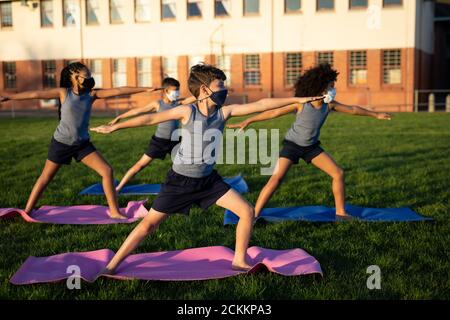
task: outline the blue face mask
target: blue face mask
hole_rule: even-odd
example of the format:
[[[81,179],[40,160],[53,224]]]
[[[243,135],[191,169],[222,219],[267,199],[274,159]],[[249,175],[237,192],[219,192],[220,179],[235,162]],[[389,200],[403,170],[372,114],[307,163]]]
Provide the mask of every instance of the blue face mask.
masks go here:
[[[328,90],[326,96],[325,94],[324,102],[326,103],[330,103],[335,100],[336,94],[336,89],[334,88],[332,88]]]
[[[225,102],[228,94],[228,90],[226,89],[225,89],[218,91],[213,91],[208,87],[212,92],[210,96],[209,97],[217,106],[222,107]]]

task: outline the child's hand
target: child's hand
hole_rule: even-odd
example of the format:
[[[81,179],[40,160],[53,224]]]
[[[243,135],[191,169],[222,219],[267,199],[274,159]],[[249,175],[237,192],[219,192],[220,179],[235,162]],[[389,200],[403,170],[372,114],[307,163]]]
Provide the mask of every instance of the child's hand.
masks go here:
[[[378,113],[376,116],[377,119],[382,120],[391,120],[392,116],[390,114],[386,113]]]
[[[0,96],[0,103],[5,102],[9,100],[9,98],[2,96]]]
[[[90,129],[90,131],[96,132],[98,133],[107,134],[111,133],[115,131],[114,126],[107,125],[103,125],[101,126],[95,127]]]
[[[235,124],[227,124],[227,128],[234,129],[238,129],[239,127],[239,132],[245,131],[244,130],[250,123],[247,121],[242,121],[242,122]]]
[[[120,120],[119,116],[118,118],[117,116],[116,118],[109,122],[108,125],[111,126],[119,122]]]
[[[323,96],[309,97],[301,97],[297,99],[299,99],[298,103],[302,103],[301,104],[310,102],[319,100],[323,100],[325,97],[325,95],[321,95]]]

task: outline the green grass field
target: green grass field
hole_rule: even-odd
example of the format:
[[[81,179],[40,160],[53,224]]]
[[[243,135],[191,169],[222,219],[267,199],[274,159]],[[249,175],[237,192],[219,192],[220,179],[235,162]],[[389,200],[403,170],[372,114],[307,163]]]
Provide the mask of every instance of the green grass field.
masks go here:
[[[347,202],[357,205],[376,207],[395,207],[406,206],[436,221],[425,223],[370,223],[358,222],[318,224],[302,222],[256,225],[251,244],[274,249],[303,248],[319,260],[325,276],[285,277],[267,273],[240,276],[221,280],[190,282],[162,282],[99,280],[92,284],[82,282],[82,290],[68,290],[64,281],[60,283],[25,286],[14,286],[9,283],[10,278],[28,256],[45,256],[71,251],[87,251],[105,248],[116,250],[135,225],[76,226],[66,225],[28,224],[19,218],[0,221],[0,299],[449,299],[450,245],[450,114],[399,114],[390,122],[333,114],[324,127],[321,138],[322,145],[346,171]],[[0,119],[0,207],[24,207],[31,188],[42,168],[51,136],[57,124],[57,119],[23,118],[19,119]],[[166,221],[157,232],[145,241],[137,252],[149,252],[217,245],[234,247],[234,226],[223,227],[223,210],[213,206],[206,213],[196,208],[189,217],[175,216]],[[330,178],[313,167],[301,164],[290,171],[284,183],[268,206],[323,205],[333,206]],[[112,165],[118,179],[141,156],[155,128],[141,128],[116,133],[109,136],[92,135],[93,142]],[[78,192],[83,188],[100,180],[95,173],[80,164],[74,164],[61,170],[40,201],[39,205],[107,204],[103,197],[79,197]],[[252,191],[244,196],[254,203],[267,178],[259,174],[259,165],[219,165],[218,170],[224,177],[242,172]],[[138,183],[157,183],[164,180],[171,161],[155,162],[132,181]],[[366,268],[377,264],[381,269],[381,290],[368,291]],[[288,117],[258,124],[254,128],[281,128],[281,138],[294,118]],[[120,197],[122,207],[130,200],[137,200],[143,197]],[[107,119],[93,119],[91,125],[104,123]]]

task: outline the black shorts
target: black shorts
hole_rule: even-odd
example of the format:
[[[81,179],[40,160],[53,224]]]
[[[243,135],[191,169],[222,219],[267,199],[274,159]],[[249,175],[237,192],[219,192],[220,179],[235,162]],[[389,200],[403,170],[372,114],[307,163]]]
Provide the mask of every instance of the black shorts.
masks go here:
[[[208,176],[201,178],[192,178],[177,173],[170,169],[158,195],[152,204],[152,208],[160,212],[168,214],[189,214],[191,207],[195,204],[199,206],[204,210],[217,202],[223,195],[229,191],[231,187],[223,181],[222,177],[215,170]]]
[[[161,138],[154,136],[152,136],[146,152],[145,153],[145,154],[153,159],[161,159],[161,160],[165,159],[165,158],[167,154],[171,155],[172,149],[181,141],[175,141],[168,139]]]
[[[58,164],[65,164],[69,165],[73,157],[78,163],[85,157],[91,153],[95,152],[96,150],[95,146],[88,140],[80,144],[74,145],[69,145],[59,142],[53,138],[52,139],[49,146],[48,155],[48,160]]]
[[[310,146],[304,147],[298,145],[288,140],[283,140],[283,147],[280,153],[280,157],[286,158],[290,160],[295,164],[299,164],[299,159],[302,158],[305,162],[309,164],[316,157],[325,151],[320,147],[320,141]]]

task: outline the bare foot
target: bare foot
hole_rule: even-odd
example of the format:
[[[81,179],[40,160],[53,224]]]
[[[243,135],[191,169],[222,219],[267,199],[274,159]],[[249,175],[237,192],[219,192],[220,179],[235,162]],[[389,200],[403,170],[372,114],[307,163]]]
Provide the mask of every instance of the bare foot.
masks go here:
[[[128,219],[128,218],[124,216],[119,213],[114,213],[116,214],[111,213],[107,214],[112,218],[115,219],[124,220]]]
[[[252,268],[252,266],[251,266],[244,262],[245,263],[239,263],[241,264],[235,263],[233,261],[232,266],[232,270],[237,271],[243,271],[247,272],[251,270]]]
[[[115,270],[110,269],[107,267],[106,267],[100,272],[99,276],[104,275],[113,275],[115,272]]]
[[[346,213],[342,214],[336,214],[336,221],[348,221],[355,220],[353,219],[355,218],[350,215]]]

